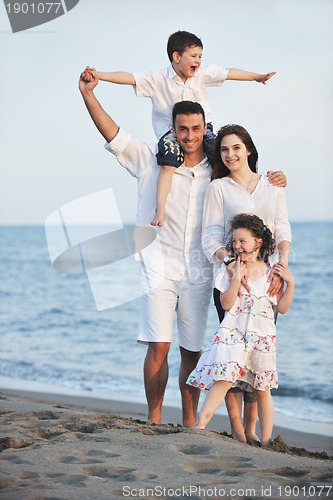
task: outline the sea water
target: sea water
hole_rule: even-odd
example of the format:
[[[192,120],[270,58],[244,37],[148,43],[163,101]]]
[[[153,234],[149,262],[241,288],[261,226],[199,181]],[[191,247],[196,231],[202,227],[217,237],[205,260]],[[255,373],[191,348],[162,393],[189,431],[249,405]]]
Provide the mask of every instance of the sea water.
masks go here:
[[[44,383],[58,391],[88,391],[91,396],[140,402],[145,403],[142,369],[146,348],[135,343],[140,300],[135,299],[98,312],[92,288],[86,273],[61,273],[52,269],[43,226],[2,226],[0,230],[1,251],[0,262],[1,279],[0,298],[0,387],[4,388],[6,379],[11,381],[10,388],[25,389],[29,383]],[[276,420],[281,422],[285,418],[294,420],[296,428],[325,434],[332,433],[333,425],[332,357],[333,261],[332,257],[333,239],[333,222],[292,223],[293,243],[290,266],[296,278],[295,299],[287,314],[278,316],[277,329],[278,346],[277,361],[280,388],[273,391]],[[112,295],[133,298],[132,290],[138,285],[136,272],[125,262],[118,265],[112,279]],[[179,355],[176,328],[169,359],[170,372],[164,403],[180,407],[180,399],[178,385]],[[218,326],[216,311],[211,303],[205,341],[207,342]]]

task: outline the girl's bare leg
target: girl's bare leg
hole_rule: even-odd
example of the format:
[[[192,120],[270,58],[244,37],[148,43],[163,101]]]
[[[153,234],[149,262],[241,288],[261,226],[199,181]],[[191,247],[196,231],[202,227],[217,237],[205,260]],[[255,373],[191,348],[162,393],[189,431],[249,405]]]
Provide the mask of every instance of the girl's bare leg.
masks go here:
[[[227,392],[232,385],[231,382],[221,380],[214,383],[214,384],[208,392],[201,409],[198,418],[198,420],[194,427],[200,429],[205,429],[205,428],[213,416],[218,407],[220,406]]]
[[[261,433],[261,444],[268,444],[270,441],[272,435],[274,418],[274,407],[272,398],[270,390],[266,391],[256,391],[258,407],[258,411]]]

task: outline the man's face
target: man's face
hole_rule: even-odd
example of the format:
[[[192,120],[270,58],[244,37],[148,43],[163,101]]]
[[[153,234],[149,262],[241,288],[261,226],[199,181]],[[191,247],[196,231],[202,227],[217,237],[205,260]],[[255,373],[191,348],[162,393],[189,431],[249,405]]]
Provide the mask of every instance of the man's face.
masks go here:
[[[176,116],[174,132],[185,154],[191,154],[197,152],[201,147],[202,149],[203,137],[206,132],[206,126],[204,122],[203,116],[201,114],[197,114],[185,115],[181,114]]]

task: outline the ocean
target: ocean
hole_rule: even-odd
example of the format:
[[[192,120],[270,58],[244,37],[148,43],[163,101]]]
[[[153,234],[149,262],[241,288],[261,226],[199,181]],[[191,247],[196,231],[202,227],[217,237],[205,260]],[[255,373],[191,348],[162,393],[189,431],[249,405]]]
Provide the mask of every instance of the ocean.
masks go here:
[[[44,226],[2,226],[0,230],[1,245],[0,268],[1,275],[0,344],[0,388],[35,389],[48,387],[51,392],[78,394],[145,403],[142,368],[146,348],[136,343],[136,333],[140,302],[137,297],[139,266],[133,271],[133,264],[129,265],[126,259],[113,270],[109,292],[114,298],[123,297],[112,308],[97,310],[96,295],[96,281],[104,279],[96,276],[94,286],[86,273],[69,274],[52,269]],[[277,329],[278,346],[277,361],[280,388],[273,391],[276,423],[304,431],[333,435],[332,345],[333,271],[333,222],[292,223],[293,245],[290,267],[296,278],[296,288],[294,302],[287,314],[278,316]],[[179,356],[176,328],[169,356],[170,373],[164,404],[180,407],[178,383]],[[211,302],[205,344],[219,326],[215,309]],[[218,412],[226,414],[224,403]],[[124,304],[123,296],[132,299]]]

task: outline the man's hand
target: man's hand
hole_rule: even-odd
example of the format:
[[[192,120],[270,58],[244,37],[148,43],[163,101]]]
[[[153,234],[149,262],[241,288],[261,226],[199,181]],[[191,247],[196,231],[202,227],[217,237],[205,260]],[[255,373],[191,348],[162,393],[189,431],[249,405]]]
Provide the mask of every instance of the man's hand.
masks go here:
[[[81,79],[87,82],[91,82],[97,77],[96,70],[95,68],[90,68],[92,67],[87,66],[83,72],[81,74]]]
[[[267,174],[268,179],[271,184],[278,187],[286,187],[287,183],[287,179],[285,175],[282,171],[268,171]]]
[[[93,91],[93,89],[97,86],[99,81],[96,75],[94,76],[90,74],[86,73],[86,70],[81,73],[79,83],[79,88],[82,94],[83,94],[87,91]]]
[[[270,72],[270,73],[259,75],[258,74],[258,78],[255,80],[259,83],[267,84],[266,83],[267,81],[277,73],[275,72]]]

